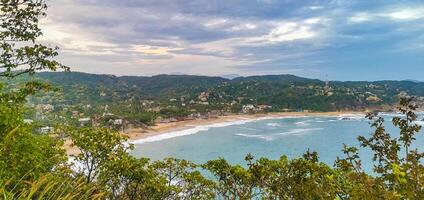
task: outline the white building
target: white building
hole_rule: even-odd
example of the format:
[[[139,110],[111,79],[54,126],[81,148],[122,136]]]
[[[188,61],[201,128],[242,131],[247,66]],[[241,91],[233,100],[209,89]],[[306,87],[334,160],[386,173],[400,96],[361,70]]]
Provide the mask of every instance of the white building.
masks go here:
[[[84,126],[88,124],[91,120],[90,118],[81,118],[77,121],[80,123],[80,126]]]
[[[45,134],[50,133],[54,131],[54,128],[49,126],[44,126],[46,127],[41,127],[39,130],[40,133]]]

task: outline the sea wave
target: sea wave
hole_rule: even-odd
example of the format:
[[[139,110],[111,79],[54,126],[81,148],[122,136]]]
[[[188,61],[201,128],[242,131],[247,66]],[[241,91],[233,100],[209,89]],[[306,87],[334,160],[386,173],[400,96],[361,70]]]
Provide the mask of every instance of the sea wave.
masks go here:
[[[305,116],[292,117],[280,116],[278,117],[269,117],[253,118],[255,119],[249,118],[243,118],[240,120],[229,121],[211,124],[209,125],[205,125],[195,126],[191,128],[175,131],[167,132],[149,137],[136,140],[135,140],[130,143],[135,144],[140,144],[159,141],[173,138],[178,137],[196,134],[200,132],[209,130],[210,128],[214,128],[225,127],[235,125],[240,125],[248,123],[253,122],[271,119],[275,119],[296,118],[300,118]]]
[[[309,126],[310,124],[306,122],[308,121],[299,121],[301,122],[296,122],[295,125],[300,126]]]
[[[365,119],[365,115],[363,114],[341,114],[343,115],[339,115],[338,118],[340,120],[349,120],[356,121],[363,120]]]
[[[252,134],[248,134],[238,133],[234,135],[250,138],[255,138],[262,139],[268,141],[272,141],[274,138],[273,139],[272,135],[268,135]]]
[[[379,116],[386,117],[403,117],[404,115],[400,113],[386,112],[382,112],[378,113]]]
[[[133,144],[140,144],[158,141],[174,138],[174,137],[178,137],[190,135],[195,134],[202,131],[206,131],[209,130],[209,127],[202,126],[198,126],[198,127],[187,129],[177,131],[169,132],[153,136],[141,139],[136,140],[131,142]]]
[[[339,118],[333,118],[335,117],[331,118],[327,120],[326,120],[319,118],[321,119],[317,119],[313,122],[320,123],[324,123],[333,122],[340,121]]]
[[[241,126],[236,128],[247,130],[254,131],[258,131],[258,129],[253,128],[249,127]]]
[[[297,135],[303,134],[309,132],[317,131],[319,130],[323,130],[323,128],[306,128],[304,129],[293,129],[289,131],[275,134],[276,135],[280,136]]]
[[[279,127],[282,125],[278,123],[268,123],[265,125],[273,127]]]
[[[254,138],[261,139],[267,141],[272,141],[276,139],[284,136],[297,135],[301,135],[312,132],[320,130],[323,130],[323,128],[311,128],[307,129],[293,129],[286,132],[270,134],[266,135],[256,134],[252,134],[238,133],[234,135],[250,138]]]

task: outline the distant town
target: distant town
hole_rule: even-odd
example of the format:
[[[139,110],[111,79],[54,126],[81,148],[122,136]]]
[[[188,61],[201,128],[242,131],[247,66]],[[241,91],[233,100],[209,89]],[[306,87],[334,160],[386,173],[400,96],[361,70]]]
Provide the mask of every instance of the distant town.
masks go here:
[[[318,112],[341,111],[392,111],[401,96],[414,95],[418,104],[424,104],[424,83],[408,81],[350,82],[325,81],[303,78],[290,75],[282,75],[247,77],[236,78],[231,80],[218,77],[208,77],[181,75],[162,75],[151,77],[120,77],[69,72],[59,73],[41,73],[31,79],[46,81],[54,85],[56,90],[34,96],[29,99],[28,107],[35,108],[32,112],[26,113],[26,123],[36,123],[40,133],[47,133],[53,131],[56,124],[66,124],[80,126],[89,125],[107,127],[117,130],[123,131],[135,128],[146,128],[155,124],[202,119],[208,119],[231,114],[249,114],[273,112]],[[30,79],[26,77],[16,81],[13,85],[19,85],[20,81]]]

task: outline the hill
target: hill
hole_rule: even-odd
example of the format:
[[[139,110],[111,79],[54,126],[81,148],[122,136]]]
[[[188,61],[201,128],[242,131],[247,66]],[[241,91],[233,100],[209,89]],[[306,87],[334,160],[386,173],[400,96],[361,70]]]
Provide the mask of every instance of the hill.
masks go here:
[[[116,116],[149,123],[158,117],[166,118],[175,117],[185,117],[194,114],[233,112],[238,113],[285,111],[338,111],[391,110],[398,101],[400,96],[407,94],[419,97],[419,104],[424,98],[424,83],[408,81],[377,81],[373,82],[361,81],[334,81],[326,82],[316,79],[311,79],[290,75],[275,75],[240,77],[229,79],[218,77],[183,75],[160,75],[148,77],[138,76],[124,76],[102,75],[73,72],[46,72],[37,74],[31,77],[23,76],[13,81],[15,85],[30,80],[40,80],[48,82],[60,89],[59,92],[40,94],[29,99],[32,105],[52,105],[54,108],[52,112],[55,116],[70,115],[76,112],[80,113],[77,117],[90,117],[112,113]]]
[[[217,77],[182,75],[158,75],[149,77],[143,76],[124,76],[102,75],[73,72],[68,73],[60,72],[37,73],[33,78],[26,77],[22,79],[35,79],[47,81],[62,89],[62,93],[66,96],[65,100],[72,104],[78,103],[91,104],[119,101],[125,101],[130,99],[166,101],[176,98],[179,102],[183,97],[186,101],[198,101],[200,93],[205,92],[209,103],[229,103],[235,101],[242,104],[265,104],[279,108],[294,109],[298,110],[302,109],[323,111],[364,109],[368,107],[390,105],[397,102],[399,94],[403,92],[415,96],[424,96],[424,83],[409,81],[378,81],[374,82],[358,81],[332,81],[327,83],[321,80],[304,78],[292,75],[274,75],[239,77],[232,79]]]

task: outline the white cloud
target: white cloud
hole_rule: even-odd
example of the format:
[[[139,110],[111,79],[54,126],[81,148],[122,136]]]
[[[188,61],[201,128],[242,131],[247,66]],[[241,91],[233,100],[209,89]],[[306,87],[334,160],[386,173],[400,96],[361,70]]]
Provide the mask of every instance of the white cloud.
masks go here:
[[[244,23],[242,24],[236,25],[231,27],[230,30],[233,31],[241,31],[252,30],[257,28],[257,25],[256,25],[252,23]]]
[[[310,6],[305,8],[305,9],[309,10],[313,10],[313,11],[317,10],[321,10],[325,8],[322,6]]]
[[[205,14],[199,15],[193,13],[177,11],[159,12],[143,7],[119,6],[115,7],[100,3],[93,3],[86,5],[80,1],[64,0],[59,0],[54,3],[48,18],[44,23],[45,37],[47,42],[59,45],[64,53],[61,57],[69,65],[76,65],[76,70],[88,68],[106,73],[124,74],[132,74],[137,70],[143,74],[165,73],[179,70],[187,73],[220,74],[237,73],[235,66],[251,65],[264,62],[271,62],[276,58],[274,53],[266,54],[259,52],[255,52],[257,48],[266,49],[270,45],[287,42],[303,41],[319,37],[326,21],[324,17],[319,17],[285,19],[249,18]],[[317,6],[309,8],[311,10],[319,10],[324,8]]]
[[[424,7],[417,7],[415,8],[406,8],[399,10],[391,12],[392,13],[383,14],[392,19],[397,20],[415,20],[424,18]]]
[[[424,7],[422,6],[419,6],[415,7],[399,7],[381,10],[376,11],[360,12],[356,13],[348,18],[348,21],[352,23],[360,23],[370,21],[382,20],[403,21],[416,20],[420,19],[424,19]]]
[[[368,13],[362,12],[358,13],[357,13],[352,16],[348,18],[348,21],[354,23],[359,23],[369,21],[371,20],[373,16]]]
[[[328,19],[321,18],[315,17],[317,18],[310,18],[302,20],[296,21],[284,21],[275,23],[275,27],[271,29],[269,33],[260,37],[254,37],[247,40],[253,43],[257,42],[262,43],[272,43],[287,42],[291,41],[311,39],[315,38],[319,36],[322,29],[325,29],[328,21]]]
[[[164,47],[145,45],[132,45],[132,49],[131,50],[135,52],[150,55],[169,55],[170,53],[170,51],[180,50],[183,48],[176,48]]]
[[[56,23],[51,22],[47,20],[42,23],[43,34],[42,41],[46,43],[52,43],[60,46],[63,51],[73,52],[77,52],[81,54],[90,55],[110,55],[114,54],[115,48],[118,48],[118,45],[110,42],[100,40],[99,38],[94,38],[87,34],[82,30],[79,29],[79,27],[71,25],[66,26],[62,26]]]
[[[222,19],[222,18],[220,19],[216,19],[208,20],[204,25],[207,27],[211,27],[215,28],[220,27],[227,24],[228,22],[228,20],[226,19]]]
[[[291,41],[295,40],[313,38],[311,37],[317,36],[315,32],[311,30],[311,27],[304,25],[300,25],[296,23],[283,23],[271,31],[268,35],[263,38],[271,42],[278,42]]]

